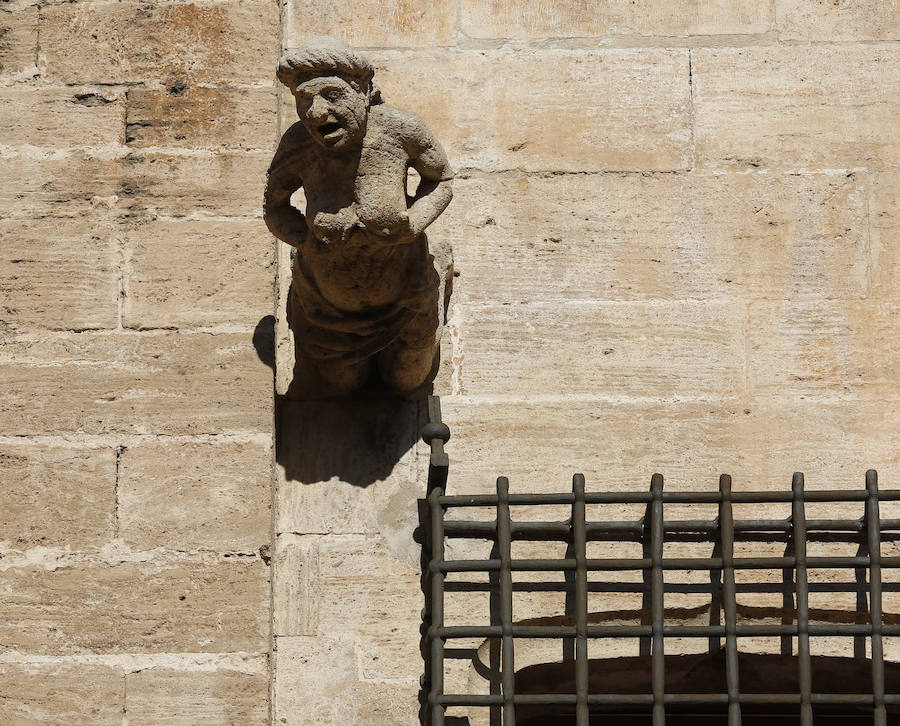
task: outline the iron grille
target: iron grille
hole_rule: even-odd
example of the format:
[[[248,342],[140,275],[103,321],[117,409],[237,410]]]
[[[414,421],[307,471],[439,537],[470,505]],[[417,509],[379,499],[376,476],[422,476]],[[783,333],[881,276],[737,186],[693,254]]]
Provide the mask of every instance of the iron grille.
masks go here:
[[[879,502],[900,501],[900,490],[879,491],[876,471],[865,472],[865,489],[833,491],[805,490],[803,473],[794,473],[791,491],[733,491],[729,475],[720,476],[718,491],[665,492],[662,475],[653,474],[648,492],[587,492],[583,475],[575,473],[571,491],[557,494],[510,493],[506,477],[497,478],[495,494],[449,495],[445,490],[450,463],[443,447],[451,435],[441,420],[439,398],[431,397],[423,438],[431,447],[427,497],[420,501],[423,586],[422,654],[426,665],[422,680],[420,721],[425,726],[443,726],[448,707],[480,707],[492,710],[491,724],[516,725],[516,707],[555,706],[571,708],[576,726],[588,726],[593,707],[640,707],[648,709],[653,726],[664,725],[668,708],[717,704],[727,711],[728,726],[740,725],[742,707],[774,703],[799,710],[800,724],[811,726],[815,706],[869,707],[873,724],[900,723],[900,694],[886,691],[883,637],[900,635],[900,625],[883,622],[882,591],[900,592],[900,585],[882,582],[882,568],[900,568],[900,557],[882,557],[881,543],[900,541],[900,519],[881,519]],[[609,638],[637,638],[650,662],[650,693],[594,693],[589,688],[588,641]],[[533,638],[573,642],[574,693],[516,693],[515,641]],[[725,689],[719,693],[666,693],[666,640],[672,638],[709,639],[710,651],[724,642]],[[574,625],[518,625],[513,618],[513,572],[564,572],[573,607]],[[871,693],[817,693],[812,680],[811,639],[825,636],[853,637],[855,657],[865,659],[867,644],[871,654]],[[794,693],[748,693],[741,690],[739,641],[742,637],[780,637],[783,654],[791,655],[795,644],[799,686]],[[444,692],[444,662],[454,640],[474,638],[499,641],[499,684],[488,694]],[[641,596],[650,621],[639,625],[589,625],[588,592],[604,591],[601,583],[589,583],[590,573],[642,571]],[[781,570],[786,576],[771,592],[784,592],[793,600],[792,617],[777,625],[738,624],[735,572],[743,570]],[[665,618],[666,571],[709,571],[717,625],[666,625]],[[455,573],[489,573],[500,604],[488,625],[445,625],[445,580]],[[855,582],[831,589],[857,593],[858,610],[867,622],[811,624],[809,570],[839,568],[855,573]],[[511,553],[513,542],[542,541],[567,543],[567,556],[561,559],[516,559]],[[646,505],[640,521],[589,521],[585,507],[595,504]],[[642,544],[642,558],[587,558],[588,541],[628,541]],[[445,558],[445,542],[455,538],[483,540],[494,544],[490,558],[465,560]],[[663,542],[682,535],[712,545],[712,557],[681,558],[664,557]],[[572,507],[568,521],[514,521],[510,508],[519,505]],[[864,512],[860,519],[807,519],[807,503],[856,503]],[[791,515],[785,519],[734,519],[734,504],[790,504]],[[665,504],[716,505],[719,516],[710,520],[666,520]],[[807,541],[858,542],[857,556],[807,557]],[[736,541],[784,542],[785,554],[779,557],[735,557]],[[493,521],[448,519],[447,511],[461,508],[491,509]]]

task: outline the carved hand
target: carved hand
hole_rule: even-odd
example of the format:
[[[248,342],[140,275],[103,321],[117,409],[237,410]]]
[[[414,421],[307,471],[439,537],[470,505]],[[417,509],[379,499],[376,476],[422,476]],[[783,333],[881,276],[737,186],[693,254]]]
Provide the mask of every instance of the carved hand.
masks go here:
[[[415,226],[407,213],[403,212],[396,221],[388,226],[381,227],[373,225],[366,228],[369,233],[381,239],[384,244],[392,245],[407,244],[412,242],[420,235],[423,230],[419,229]]]
[[[342,209],[335,213],[323,212],[318,212],[313,219],[312,228],[314,235],[325,244],[333,244],[346,242],[354,230],[360,226],[358,217],[354,208],[350,206]]]

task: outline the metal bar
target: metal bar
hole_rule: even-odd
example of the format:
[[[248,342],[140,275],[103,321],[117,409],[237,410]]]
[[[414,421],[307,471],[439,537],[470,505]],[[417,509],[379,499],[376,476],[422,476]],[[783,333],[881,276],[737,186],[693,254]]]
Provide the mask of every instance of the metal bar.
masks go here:
[[[497,705],[490,708],[489,717],[489,726],[502,726],[503,716],[502,712],[501,655],[500,637],[502,636],[502,629],[500,609],[500,574],[497,570],[488,573],[490,625],[497,627],[497,636],[492,638],[488,643],[489,679],[489,693],[501,697],[501,701]],[[491,555],[498,556],[499,549],[495,532]]]
[[[663,476],[655,473],[651,480],[651,493],[652,497],[650,533],[651,577],[651,608],[652,630],[651,665],[651,682],[653,695],[652,726],[665,726],[665,664],[663,627],[664,623],[664,577],[661,563],[663,556],[664,535],[663,526]]]
[[[793,567],[782,567],[782,584],[784,588],[782,595],[782,606],[781,621],[783,625],[792,625],[795,608],[795,591],[793,575]],[[783,635],[780,640],[781,656],[791,657],[793,653],[793,637],[789,635]],[[790,518],[787,523],[790,529],[790,534],[787,539],[785,550],[785,559],[794,559],[793,522]]]
[[[868,612],[867,581],[867,576],[868,570],[864,567],[854,568],[854,575],[856,583],[855,593],[856,597],[856,613]],[[853,642],[853,657],[862,660],[866,659],[866,636],[855,636]],[[866,538],[861,538],[858,543],[857,555],[862,556],[867,555],[869,551]],[[865,508],[864,510],[863,523],[865,522]]]
[[[722,558],[664,558],[655,563],[651,558],[636,559],[586,559],[585,566],[588,571],[629,571],[648,570],[657,565],[664,570],[678,570],[682,571],[716,569],[723,568]],[[509,561],[510,571],[552,571],[575,570],[577,561],[573,558],[561,559],[518,559]],[[798,557],[749,557],[733,559],[733,570],[777,569],[797,566]],[[804,567],[808,569],[831,569],[870,566],[869,556],[861,557],[812,557],[804,559]],[[440,566],[444,572],[487,572],[501,569],[501,560],[497,559],[482,560],[447,560]],[[881,558],[881,567],[900,568],[900,557]]]
[[[723,594],[722,579],[722,570],[711,568],[709,572],[711,600],[710,607],[709,625],[713,627],[717,627],[721,626],[722,599]],[[708,653],[717,653],[721,647],[721,639],[717,636],[710,636],[708,644]],[[721,547],[721,542],[719,541],[714,545],[713,552],[713,558],[722,556]],[[673,591],[671,587],[669,592]]]
[[[589,705],[616,705],[627,706],[650,705],[654,702],[651,694],[589,694],[588,699]],[[665,704],[680,705],[723,705],[728,703],[728,695],[697,693],[693,694],[667,694],[664,698]],[[740,704],[757,705],[795,705],[801,702],[801,694],[769,693],[743,694],[739,697]],[[503,699],[499,695],[449,694],[441,697],[441,703],[446,706],[483,706],[502,705]],[[517,694],[513,700],[516,705],[573,705],[577,702],[575,694]],[[863,694],[810,694],[812,703],[818,705],[839,705],[872,706],[872,696]],[[900,695],[886,696],[886,702],[892,705],[900,703]]]
[[[650,570],[651,556],[651,539],[652,499],[647,501],[646,509],[641,521],[640,541],[642,549],[642,577],[643,583],[641,609],[641,625],[646,629],[648,636],[639,638],[639,654],[643,657],[649,657],[651,653],[652,642],[649,636],[652,633],[651,625],[652,621],[651,608],[652,575]]]
[[[588,492],[586,496],[586,504],[646,504],[653,500],[650,492]],[[744,491],[732,493],[732,501],[736,504],[790,503],[794,500],[791,492],[753,491]],[[512,494],[509,499],[510,505],[570,505],[575,501],[572,493],[552,494]],[[805,493],[805,501],[818,503],[829,502],[866,502],[867,494],[863,491],[841,490],[818,490]],[[708,491],[666,492],[661,499],[668,503],[703,504],[718,504],[721,500],[721,493]],[[441,502],[444,507],[496,506],[498,496],[491,494],[481,495],[445,495]],[[879,501],[900,501],[900,490],[885,490],[879,493]]]
[[[542,538],[554,537],[563,542],[572,535],[567,522],[514,522],[511,526],[511,534],[517,538],[535,537]],[[630,535],[637,541],[643,534],[642,522],[600,521],[586,522],[586,539],[607,534],[621,536]],[[496,526],[494,522],[454,520],[447,523],[447,536],[493,538]],[[790,534],[791,528],[789,520],[734,520],[735,534],[759,533]],[[865,523],[860,520],[829,520],[820,519],[807,521],[807,533],[820,532],[858,534],[865,530]],[[719,525],[714,520],[667,520],[663,525],[667,533],[679,533],[716,534]],[[881,530],[900,529],[900,519],[882,520]]]
[[[726,679],[728,698],[728,726],[741,726],[741,712],[739,700],[739,665],[737,647],[736,624],[737,624],[735,575],[733,566],[734,551],[733,511],[731,502],[732,486],[731,476],[724,474],[719,478],[719,490],[722,496],[719,508],[719,517],[720,529],[719,534],[723,565],[723,594],[725,617]]]
[[[510,516],[509,493],[509,483],[507,477],[499,477],[496,482],[497,494],[497,542],[500,565],[500,602],[502,637],[501,648],[501,668],[503,707],[503,726],[515,726],[514,682],[515,678],[512,593]]]
[[[645,566],[641,568],[643,585],[641,607],[641,624],[648,636],[639,638],[639,654],[643,657],[650,657],[651,653],[652,641],[651,637],[652,631],[651,625],[652,623],[651,608],[652,575],[650,570],[651,558],[651,539],[652,497],[647,502],[643,516],[639,523],[640,527],[639,541],[642,548],[642,562]]]
[[[444,445],[450,438],[450,430],[442,421],[441,414],[440,397],[431,395],[427,398],[427,422],[422,431],[422,438],[430,447],[430,455],[426,494],[435,489],[445,490],[449,469],[449,458],[445,452]],[[442,502],[442,506],[448,506]]]
[[[577,634],[576,626],[535,626],[513,625],[512,630],[513,638],[530,639],[575,638]],[[587,625],[587,638],[622,638],[633,637],[650,638],[653,632],[651,625],[610,626]],[[489,626],[446,626],[439,629],[439,633],[444,639],[499,638],[504,633],[500,625]],[[812,625],[808,625],[808,635],[818,637],[850,637],[858,635],[869,636],[873,627],[867,624],[823,625]],[[675,638],[697,638],[722,637],[727,634],[723,625],[714,626],[701,625],[695,626],[667,626],[663,626],[663,636]],[[734,632],[737,637],[764,637],[797,636],[799,632],[796,625],[774,625],[737,625]],[[882,625],[883,636],[900,636],[900,625]]]
[[[588,592],[617,593],[643,593],[646,589],[642,583],[588,581]],[[566,592],[573,588],[572,584],[564,582],[539,581],[541,582],[513,582],[513,592]],[[793,593],[793,579],[791,575],[791,585],[787,588],[781,583],[737,583],[736,588],[738,593]],[[715,592],[718,585],[695,583],[667,583],[667,592],[674,593],[707,594]],[[810,592],[847,593],[855,593],[859,586],[854,583],[843,583],[811,582],[808,586]],[[455,581],[445,582],[445,592],[489,592],[491,585],[485,582]],[[900,592],[900,583],[882,582],[882,592]],[[785,609],[793,613],[793,602],[791,598]],[[857,610],[861,612],[867,611],[867,601]],[[793,623],[792,614],[786,622]],[[862,583],[867,587],[867,581]]]
[[[872,683],[874,700],[874,726],[886,726],[884,657],[882,635],[883,622],[882,607],[880,537],[880,518],[877,473],[871,469],[866,472],[866,488],[868,496],[865,517],[867,534],[868,552],[870,561],[869,574],[870,597],[869,606],[870,620],[872,628],[871,640]]]
[[[795,578],[797,621],[799,684],[801,700],[801,726],[812,726],[812,710],[810,698],[812,691],[809,634],[808,582],[806,556],[806,537],[804,495],[804,476],[798,472],[793,475],[792,486],[793,499],[792,508],[792,522],[794,526]]]
[[[576,685],[576,726],[589,726],[589,711],[587,702],[589,673],[588,668],[587,620],[588,602],[585,526],[586,515],[585,506],[585,480],[583,474],[575,474],[573,478],[573,492],[575,496],[572,511],[572,525],[576,564],[575,590],[576,622],[575,657]]]
[[[443,726],[445,719],[444,706],[440,704],[444,683],[444,640],[440,634],[444,621],[444,574],[440,566],[444,555],[443,510],[440,501],[443,490],[436,487],[429,496],[431,523],[431,542],[432,557],[430,570],[431,586],[431,618],[432,622],[431,645],[431,690],[430,701],[432,705],[431,726]]]

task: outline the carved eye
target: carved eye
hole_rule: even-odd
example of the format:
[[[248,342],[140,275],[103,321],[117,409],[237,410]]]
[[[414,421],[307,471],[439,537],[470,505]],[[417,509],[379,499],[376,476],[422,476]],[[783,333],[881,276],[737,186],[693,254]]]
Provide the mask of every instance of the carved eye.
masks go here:
[[[332,89],[324,92],[323,94],[326,99],[333,102],[339,100],[343,95],[340,89]]]

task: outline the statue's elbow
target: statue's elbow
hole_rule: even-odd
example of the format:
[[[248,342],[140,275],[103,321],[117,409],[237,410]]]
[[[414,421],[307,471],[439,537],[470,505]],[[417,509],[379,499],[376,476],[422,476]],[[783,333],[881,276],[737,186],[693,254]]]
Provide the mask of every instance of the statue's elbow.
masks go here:
[[[274,224],[273,217],[272,209],[268,205],[264,204],[262,210],[263,216],[263,220],[270,232],[274,234],[273,225]]]
[[[263,219],[270,233],[280,240],[286,241],[282,221],[282,216],[277,210],[264,204],[263,209]]]
[[[444,208],[445,208],[449,205],[453,198],[453,194],[452,183],[451,179],[447,179],[443,184],[445,190],[444,195],[445,193]]]

